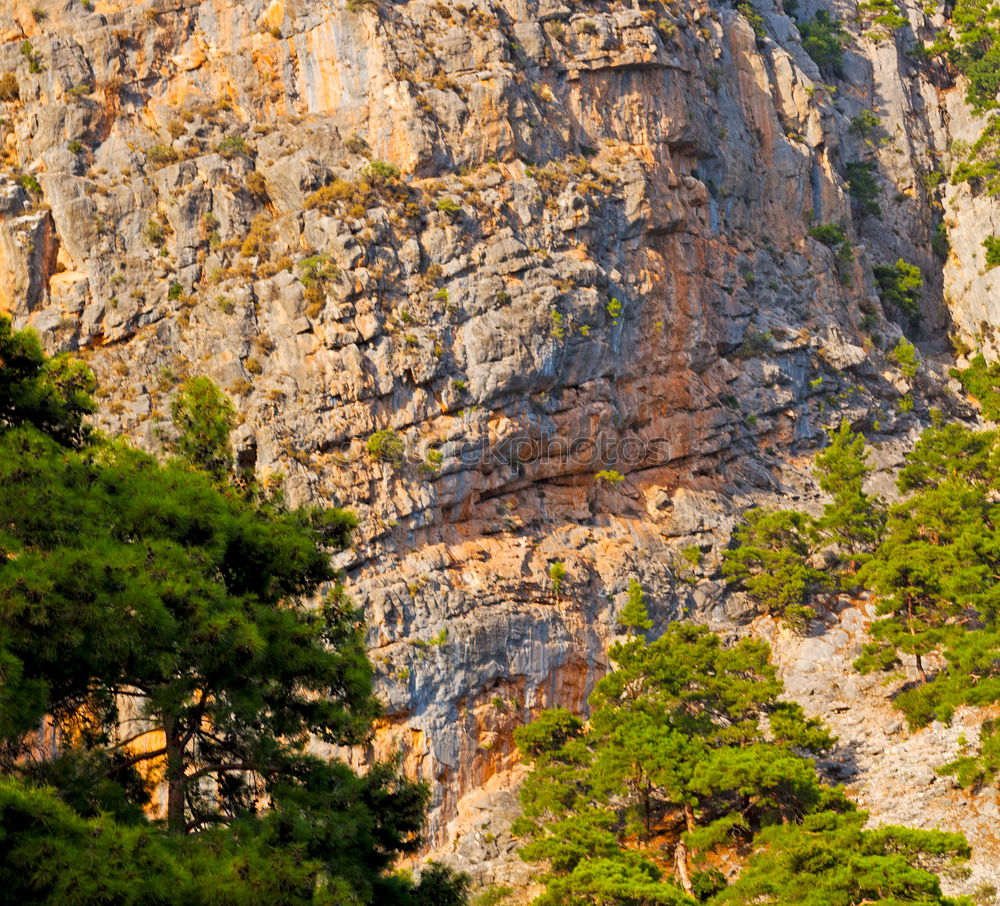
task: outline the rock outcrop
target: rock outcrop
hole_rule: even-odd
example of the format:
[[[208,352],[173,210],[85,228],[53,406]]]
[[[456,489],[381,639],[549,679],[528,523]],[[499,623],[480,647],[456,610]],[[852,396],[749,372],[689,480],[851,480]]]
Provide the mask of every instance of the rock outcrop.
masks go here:
[[[928,32],[923,7],[908,5],[911,27],[885,40],[857,32],[838,77],[819,71],[779,3],[762,0],[754,26],[739,10],[703,2],[564,5],[555,0],[347,0],[121,0],[50,0],[42,10],[17,1],[0,12],[0,140],[0,307],[41,332],[48,346],[84,354],[102,381],[101,424],[156,449],[169,426],[169,396],[184,377],[207,373],[232,395],[239,409],[238,458],[266,481],[283,482],[290,500],[348,504],[361,518],[356,547],[341,562],[370,622],[370,648],[389,709],[375,746],[383,754],[402,745],[410,771],[433,782],[437,842],[464,796],[513,766],[512,729],[537,708],[556,703],[581,710],[604,662],[628,579],[639,577],[661,622],[688,612],[718,619],[733,611],[716,569],[737,513],[752,501],[814,498],[807,462],[827,427],[847,416],[890,452],[936,407],[963,412],[947,385],[949,332],[973,342],[992,323],[991,273],[979,274],[978,232],[997,215],[994,204],[931,179],[952,138],[975,129],[956,89],[906,52]],[[871,268],[902,258],[922,268],[922,371],[909,380],[888,356],[907,318],[881,303]],[[872,162],[881,214],[862,214],[844,179],[851,162]],[[848,241],[839,254],[808,230],[840,223]],[[932,244],[942,219],[954,237],[947,261]],[[549,573],[558,560],[567,574],[556,589]]]

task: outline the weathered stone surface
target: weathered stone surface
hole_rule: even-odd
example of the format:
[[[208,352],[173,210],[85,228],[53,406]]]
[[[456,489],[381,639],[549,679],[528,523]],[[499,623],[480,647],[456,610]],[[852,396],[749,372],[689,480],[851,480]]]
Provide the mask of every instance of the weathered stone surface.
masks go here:
[[[547,704],[585,709],[630,578],[641,579],[660,625],[684,612],[738,623],[748,615],[718,577],[719,558],[740,510],[759,501],[818,505],[807,460],[842,416],[871,432],[887,471],[935,404],[951,416],[971,414],[946,389],[948,360],[932,361],[952,327],[968,337],[997,321],[991,271],[979,274],[981,234],[997,216],[994,202],[948,187],[943,198],[954,250],[944,267],[929,243],[938,218],[921,179],[953,139],[974,134],[958,88],[938,89],[913,72],[902,43],[857,40],[836,93],[802,49],[794,23],[775,4],[759,3],[769,35],[758,38],[736,9],[699,2],[657,9],[604,2],[584,11],[550,1],[361,4],[354,12],[331,0],[284,3],[184,0],[148,5],[96,0],[90,13],[79,3],[52,4],[37,23],[24,3],[0,11],[0,73],[14,72],[20,90],[0,124],[0,308],[39,328],[50,350],[81,348],[102,380],[101,425],[155,448],[178,382],[204,372],[232,394],[242,419],[237,446],[263,479],[283,473],[289,500],[346,503],[361,517],[355,549],[338,557],[370,621],[369,643],[389,710],[375,747],[384,753],[403,745],[408,769],[435,784],[432,836],[438,843],[491,782],[508,812],[513,728]],[[901,334],[896,312],[881,310],[870,269],[901,257],[920,264],[927,282],[921,339],[930,365],[912,382],[883,354]],[[854,217],[843,165],[862,158],[879,162],[883,218]],[[365,454],[367,435],[387,427],[406,440],[408,460],[394,467]],[[844,263],[807,232],[816,223],[843,223],[855,253]],[[869,142],[850,122],[872,108],[888,141]],[[556,559],[568,568],[565,592],[555,599],[547,572]],[[833,642],[818,640],[804,663],[822,662]],[[679,556],[692,545],[704,552],[697,568]],[[809,696],[812,672],[791,683]],[[901,393],[914,394],[912,413],[897,405]],[[622,482],[597,479],[600,470],[620,472]]]

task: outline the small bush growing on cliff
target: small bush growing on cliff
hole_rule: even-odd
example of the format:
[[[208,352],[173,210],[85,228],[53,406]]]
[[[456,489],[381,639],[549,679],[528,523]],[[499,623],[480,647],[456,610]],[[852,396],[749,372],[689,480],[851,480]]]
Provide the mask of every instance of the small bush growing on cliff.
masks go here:
[[[851,280],[848,266],[854,259],[854,253],[843,228],[836,224],[820,224],[809,229],[808,235],[830,248],[834,251],[838,278],[843,285],[849,285]]]
[[[748,1],[738,4],[737,9],[744,17],[752,29],[757,39],[760,40],[767,37],[767,33],[764,20],[760,13]]]
[[[41,195],[43,190],[41,184],[33,174],[25,172],[21,174],[19,181],[22,187],[27,191],[37,195]]]
[[[946,224],[943,220],[938,222],[932,235],[931,240],[932,251],[942,259],[947,259],[950,253],[951,247]]]
[[[219,142],[216,146],[216,150],[219,155],[228,160],[241,156],[250,156],[252,152],[250,146],[242,136],[236,135],[228,135]]]
[[[177,151],[171,147],[158,142],[146,150],[146,155],[147,161],[156,167],[162,167],[173,163],[179,160],[179,155]]]
[[[312,318],[317,318],[326,305],[327,295],[327,289],[330,283],[338,277],[339,271],[327,253],[320,253],[303,259],[299,262],[300,272],[300,280],[304,287],[304,297],[307,303],[307,315]]]
[[[973,192],[983,191],[992,196],[1000,195],[1000,116],[994,115],[989,121],[975,142],[965,151],[964,158],[954,168],[951,179],[952,184],[968,183]],[[956,157],[961,148],[955,148]]]
[[[876,177],[876,165],[869,161],[854,161],[846,164],[845,169],[845,180],[849,192],[861,213],[866,215],[877,216],[881,214],[881,209],[878,199],[881,194],[881,190]]]
[[[960,371],[955,369],[952,373],[960,382],[967,393],[979,402],[984,417],[992,421],[1000,421],[1000,366],[996,363],[988,365],[983,355],[977,355],[971,360],[970,367]]]
[[[339,177],[312,193],[306,200],[306,209],[318,209],[330,214],[335,213],[343,205],[349,205],[348,214],[357,219],[363,217],[366,211],[380,202],[405,202],[409,197],[409,189],[401,180],[399,169],[393,165],[377,160],[371,162],[361,174],[356,184]]]
[[[872,110],[868,109],[864,109],[856,116],[852,118],[850,126],[851,131],[855,132],[862,136],[869,144],[875,137],[879,128],[880,122],[878,115]]]
[[[752,327],[746,331],[743,342],[737,351],[737,356],[741,358],[751,358],[765,355],[773,350],[773,336],[770,330],[762,331]]]
[[[895,348],[889,353],[889,357],[895,361],[906,378],[911,379],[915,376],[920,363],[916,353],[916,347],[902,336],[901,336]]]
[[[550,333],[554,339],[560,340],[565,337],[566,331],[564,324],[565,316],[555,308],[552,308],[549,313],[550,321]]]
[[[147,223],[144,229],[144,235],[147,241],[153,246],[160,247],[165,243],[165,229],[162,223],[154,219],[150,219]]]
[[[246,258],[255,257],[266,261],[270,256],[270,249],[274,241],[273,219],[269,214],[258,214],[251,222],[250,228],[241,245],[241,254]]]
[[[327,213],[333,213],[338,203],[352,200],[358,188],[353,184],[340,178],[336,178],[330,183],[311,193],[307,198],[305,204],[306,209],[319,209]]]
[[[248,192],[257,200],[266,201],[268,197],[268,191],[267,182],[265,176],[258,171],[254,170],[248,174],[245,179],[245,186]]]
[[[45,68],[41,61],[41,54],[35,51],[30,40],[23,40],[20,46],[20,53],[27,59],[29,66],[29,72],[33,74],[38,74],[44,71]]]
[[[11,103],[19,100],[19,87],[16,75],[12,72],[5,72],[0,78],[0,101]]]
[[[826,10],[820,9],[809,23],[798,23],[803,47],[820,69],[837,74],[841,73],[843,62],[843,50],[849,40],[849,36],[838,19],[830,15]]]
[[[618,324],[622,313],[623,307],[621,302],[615,297],[612,297],[606,305],[606,310],[611,319],[614,326]]]
[[[366,449],[369,455],[375,460],[394,464],[398,464],[402,462],[405,449],[405,444],[403,440],[394,430],[388,428],[377,431],[370,436],[366,444]]]
[[[992,269],[1000,264],[1000,236],[995,235],[991,235],[982,240],[982,246],[985,251],[985,259],[988,269]]]
[[[873,271],[879,294],[882,300],[893,305],[914,321],[920,318],[920,291],[923,285],[922,273],[918,267],[900,258],[894,265],[877,265]]]
[[[846,236],[842,227],[836,224],[819,224],[813,227],[808,230],[808,235],[820,242],[828,247],[832,248],[846,241]]]
[[[371,181],[373,185],[385,185],[400,178],[400,170],[396,166],[380,160],[373,160],[369,165],[365,174],[367,178]]]
[[[552,584],[552,589],[554,597],[558,598],[560,594],[567,572],[563,561],[555,561],[550,565],[549,572],[549,577]]]
[[[462,209],[460,204],[450,197],[443,197],[438,199],[435,206],[437,211],[452,215],[460,213]]]
[[[900,11],[894,0],[865,0],[857,5],[859,13],[864,21],[872,26],[867,35],[877,41],[891,35],[898,30],[907,26],[910,22]]]

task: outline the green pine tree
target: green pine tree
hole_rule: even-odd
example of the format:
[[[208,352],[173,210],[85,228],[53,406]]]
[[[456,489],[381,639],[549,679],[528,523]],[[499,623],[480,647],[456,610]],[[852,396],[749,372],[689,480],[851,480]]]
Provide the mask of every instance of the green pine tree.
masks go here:
[[[872,640],[857,663],[861,670],[886,669],[898,663],[900,653],[913,656],[921,683],[929,681],[923,662],[928,654],[945,650],[977,619],[984,618],[991,622],[996,611],[998,593],[994,579],[1000,566],[1000,510],[992,495],[998,481],[996,432],[973,432],[956,424],[927,430],[912,450],[899,474],[898,487],[910,496],[891,508],[881,544],[859,573],[860,580],[877,595],[880,619],[871,627]]]
[[[90,434],[83,418],[96,410],[92,395],[96,385],[93,374],[87,366],[64,355],[48,358],[44,356],[37,335],[30,330],[14,331],[8,317],[0,314],[0,429],[24,425],[32,425],[48,434],[62,444],[74,446],[81,444]]]
[[[844,420],[837,431],[831,431],[829,445],[815,457],[814,470],[821,490],[832,498],[824,507],[824,514],[817,522],[817,529],[847,557],[849,572],[853,573],[879,541],[884,520],[884,505],[880,498],[865,493],[863,485],[870,473],[863,435],[852,431],[848,422]]]
[[[194,466],[212,475],[217,481],[226,482],[231,477],[233,469],[233,455],[229,436],[235,424],[235,412],[230,402],[209,378],[199,376],[184,383],[178,391],[171,405],[172,420],[179,435],[172,445],[174,452]]]
[[[563,712],[544,714],[535,730],[532,724],[514,734],[521,752],[535,766],[521,793],[525,816],[515,829],[531,839],[522,852],[529,860],[547,860],[551,866],[541,904],[594,902],[595,870],[654,902],[686,902],[670,884],[655,842],[664,837],[673,840],[669,874],[690,895],[694,889],[691,857],[722,845],[749,841],[761,826],[794,819],[824,804],[841,802],[839,795],[822,787],[802,750],[827,748],[833,740],[814,722],[806,720],[797,706],[777,701],[781,690],[763,643],[746,640],[728,649],[708,629],[675,623],[653,644],[634,635],[608,652],[617,668],[599,682],[591,698],[592,714],[586,730]]]
[[[338,587],[329,553],[348,544],[355,517],[335,507],[290,510],[279,500],[254,501],[233,493],[222,480],[227,418],[213,388],[204,389],[212,442],[190,447],[197,470],[179,459],[164,464],[123,444],[91,436],[82,418],[92,409],[89,372],[67,360],[46,360],[31,335],[13,332],[0,320],[0,775],[0,901],[65,906],[148,904],[232,906],[364,905],[417,906],[464,901],[466,881],[432,866],[418,885],[390,872],[395,858],[417,848],[428,791],[401,778],[398,763],[374,764],[361,776],[342,761],[320,757],[313,743],[342,747],[368,741],[379,706],[373,694],[373,671],[365,653],[360,616]],[[142,813],[160,783],[166,795],[165,820],[152,824]],[[50,728],[43,747],[36,734],[44,716]]]
[[[809,558],[817,548],[817,536],[814,521],[806,514],[790,510],[768,511],[753,508],[745,514],[745,523],[732,534],[736,547],[724,552],[722,571],[730,583],[739,584],[764,612],[782,615],[793,625],[801,626],[815,613],[809,602],[813,596],[830,587],[830,579],[825,573],[809,565]]]
[[[801,823],[768,826],[755,840],[755,854],[733,884],[710,902],[719,906],[854,906],[858,904],[893,906],[903,903],[918,903],[924,906],[969,906],[969,900],[944,897],[938,877],[925,866],[932,863],[944,864],[969,857],[969,847],[962,835],[889,826],[866,830],[867,814],[859,811],[837,813],[826,811],[804,817]]]
[[[634,578],[629,581],[626,603],[618,619],[619,625],[625,627],[630,634],[643,633],[652,628],[653,622],[649,617],[645,604],[645,598],[643,590],[639,582]]]
[[[846,906],[918,902],[934,906],[969,906],[941,895],[939,880],[927,865],[969,857],[968,845],[960,835],[893,827],[865,830],[866,818],[838,789],[823,785],[808,754],[829,748],[834,741],[818,721],[807,720],[799,706],[779,700],[782,690],[763,642],[746,639],[730,647],[705,628],[675,623],[654,643],[633,635],[608,652],[615,668],[595,687],[587,726],[564,710],[549,711],[515,733],[516,743],[532,769],[521,790],[523,813],[514,830],[526,839],[521,857],[545,866],[539,877],[545,888],[533,906],[634,906],[638,904],[692,906],[696,903],[790,906]],[[731,882],[704,862],[708,853],[722,854],[737,876]]]

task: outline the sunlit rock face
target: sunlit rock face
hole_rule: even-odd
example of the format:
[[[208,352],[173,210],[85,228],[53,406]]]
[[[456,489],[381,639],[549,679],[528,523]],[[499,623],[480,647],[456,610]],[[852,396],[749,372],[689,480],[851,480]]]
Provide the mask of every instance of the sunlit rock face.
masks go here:
[[[807,463],[827,427],[846,416],[878,441],[887,466],[933,405],[954,413],[961,404],[945,393],[948,332],[991,347],[996,295],[978,243],[997,217],[996,204],[957,187],[927,188],[952,139],[976,135],[959,88],[930,84],[904,52],[925,23],[914,6],[913,33],[877,44],[861,36],[845,56],[843,81],[821,72],[802,49],[794,21],[765,2],[760,36],[736,10],[707,4],[511,3],[160,0],[144,4],[59,0],[39,22],[22,1],[0,11],[0,77],[9,72],[0,128],[0,308],[39,330],[50,350],[78,350],[101,378],[101,426],[158,449],[175,387],[186,377],[206,373],[231,394],[241,416],[234,439],[241,463],[285,489],[290,502],[339,502],[360,515],[355,549],[339,558],[370,625],[369,640],[387,710],[371,755],[403,749],[406,766],[433,785],[432,839],[448,842],[447,823],[515,764],[512,729],[546,704],[585,710],[630,579],[638,578],[660,623],[686,613],[724,622],[741,615],[716,571],[737,513],[752,502],[815,500]],[[904,319],[879,301],[871,267],[901,259],[919,264],[925,278],[920,335],[928,366],[912,383],[887,359]],[[860,216],[844,184],[846,163],[876,162],[882,216]],[[807,233],[816,224],[841,224],[853,253],[843,257]],[[403,456],[380,456],[368,439],[386,429],[404,442]],[[932,250],[931,237],[943,217],[954,240],[946,262]],[[877,129],[857,128],[864,110],[877,113]],[[560,589],[549,578],[555,561],[566,567]]]

